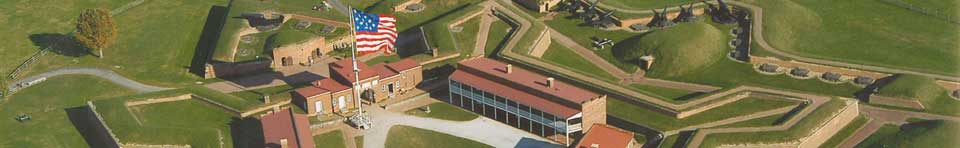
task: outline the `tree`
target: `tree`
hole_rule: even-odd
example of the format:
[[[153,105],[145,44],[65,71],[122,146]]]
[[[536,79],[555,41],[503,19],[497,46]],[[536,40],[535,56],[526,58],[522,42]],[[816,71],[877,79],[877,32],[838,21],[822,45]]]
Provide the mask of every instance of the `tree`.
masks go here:
[[[102,50],[106,48],[116,40],[117,36],[117,30],[114,24],[110,11],[102,8],[98,8],[94,9],[86,9],[81,12],[76,25],[76,32],[73,37],[81,44],[86,47],[99,53],[97,57],[103,58],[104,56]]]

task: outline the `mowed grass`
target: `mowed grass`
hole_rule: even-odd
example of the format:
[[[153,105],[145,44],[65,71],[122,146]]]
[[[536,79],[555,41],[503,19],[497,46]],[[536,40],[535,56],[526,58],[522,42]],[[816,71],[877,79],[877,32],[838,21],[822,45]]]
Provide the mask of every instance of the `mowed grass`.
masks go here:
[[[325,133],[321,133],[320,135],[313,136],[313,140],[316,148],[346,148],[346,146],[343,132],[340,130],[336,130],[329,132]]]
[[[109,81],[92,76],[78,75],[69,75],[65,76],[54,77],[34,86],[19,91],[0,103],[0,117],[4,118],[0,122],[0,140],[0,147],[83,147],[88,146],[80,132],[87,129],[74,126],[73,121],[88,121],[77,115],[85,109],[85,101],[98,100],[118,96],[134,94],[135,91],[124,88]],[[31,116],[32,120],[21,123],[13,119],[20,114],[26,114]]]
[[[190,83],[198,78],[187,72],[205,22],[207,14],[213,5],[225,5],[227,0],[214,0],[210,1],[147,1],[122,13],[112,16],[119,32],[116,43],[104,50],[105,58],[101,59],[92,56],[72,42],[65,42],[54,49],[62,54],[52,53],[44,57],[36,64],[21,75],[30,75],[68,66],[94,66],[113,70],[122,75],[149,84],[168,86]],[[103,7],[111,10],[133,0],[104,2],[106,1],[66,0],[67,1],[0,1],[4,11],[0,17],[5,28],[0,30],[6,40],[0,42],[6,46],[0,50],[6,54],[0,55],[0,59],[10,59],[0,61],[0,70],[4,73],[10,72],[40,47],[44,47],[60,38],[69,38],[68,33],[73,31],[75,20],[81,9]]]
[[[743,127],[756,127],[773,126],[778,125],[784,120],[790,118],[786,118],[784,117],[788,114],[783,113],[785,114],[779,114],[748,120],[720,126],[716,127],[718,128],[722,128]]]
[[[764,24],[762,29],[768,42],[776,48],[808,57],[859,64],[897,68],[931,73],[955,75],[960,71],[960,67],[956,66],[960,61],[960,26],[949,21],[876,0],[853,0],[843,1],[821,0],[750,0],[745,2],[756,4],[764,9]],[[937,10],[942,15],[950,15],[955,20],[960,20],[957,13],[957,0],[908,0],[906,3],[928,9]]]
[[[390,128],[385,145],[396,148],[412,148],[435,147],[447,147],[470,148],[493,148],[491,146],[475,141],[456,136],[438,132],[419,128],[401,125],[397,125]]]
[[[928,121],[917,121],[899,126],[891,125],[886,125],[882,127],[876,132],[856,146],[857,148],[866,147],[913,147],[936,148],[942,148],[955,147],[960,144],[955,138],[960,130],[960,123],[940,120],[930,120]]]
[[[306,0],[294,0],[272,1],[248,0],[233,0],[230,5],[229,12],[225,12],[227,17],[222,28],[219,32],[219,37],[215,44],[215,48],[209,50],[214,50],[212,56],[214,60],[233,62],[233,51],[238,45],[241,30],[246,29],[252,29],[242,15],[246,13],[263,13],[268,17],[275,13],[286,14],[295,14],[326,19],[343,22],[348,22],[349,16],[342,14],[334,9],[323,9],[319,11],[311,10],[313,5],[319,5],[320,1]]]
[[[233,143],[232,132],[230,124],[239,120],[219,108],[203,103],[198,100],[188,100],[127,107],[123,103],[129,100],[122,98],[93,102],[97,107],[96,111],[101,114],[106,123],[122,142],[127,143],[190,145],[194,147],[220,147],[221,143],[225,147],[232,147]]]
[[[634,33],[623,31],[605,31],[591,26],[587,26],[583,20],[578,17],[574,17],[571,13],[561,13],[552,20],[545,22],[548,26],[565,35],[571,38],[583,47],[594,49],[592,38],[608,38],[619,44],[624,44],[626,39],[642,34],[638,33]],[[629,73],[636,71],[638,67],[636,63],[632,63],[620,60],[617,59],[611,47],[608,46],[603,49],[595,48],[594,53],[603,58],[608,62]]]
[[[435,102],[437,103],[432,103],[426,106],[416,108],[405,111],[406,115],[407,114],[423,117],[433,118],[445,120],[458,121],[470,121],[480,116],[475,113],[462,109],[450,104],[442,102]],[[430,111],[429,113],[424,111],[423,107],[429,107]]]
[[[671,1],[657,0],[603,0],[605,1],[600,1],[601,3],[620,8],[635,10],[643,10],[659,8],[661,9],[666,6],[667,7],[675,7],[682,4],[694,3],[702,0],[675,0]]]
[[[586,75],[603,80],[614,83],[618,82],[620,79],[614,76],[608,72],[601,68],[595,65],[575,52],[568,48],[560,44],[553,40],[547,50],[540,59],[549,63],[559,66],[564,67],[575,72]]]
[[[484,50],[485,55],[490,56],[496,51],[501,50],[500,48],[501,44],[506,44],[505,42],[511,30],[515,30],[511,26],[502,20],[499,20],[492,23],[489,32],[487,41],[485,44]]]
[[[455,47],[459,48],[461,51],[461,56],[468,57],[476,49],[477,35],[479,33],[481,16],[477,16],[463,23],[457,27],[462,27],[462,30],[460,32],[456,32],[450,31],[453,35]]]
[[[628,88],[632,89],[635,91],[642,92],[653,97],[666,101],[669,101],[675,103],[683,103],[691,100],[692,99],[706,93],[688,91],[686,90],[675,89],[648,85],[638,84],[631,84]]]
[[[837,99],[833,99],[817,108],[816,109],[787,130],[783,131],[757,132],[734,133],[711,134],[706,136],[701,146],[704,147],[717,147],[724,144],[760,143],[771,143],[791,141],[811,134],[814,128],[822,124],[834,116],[841,109],[846,106],[843,100]]]
[[[955,99],[950,96],[951,90],[948,90],[938,85],[933,78],[914,75],[900,75],[890,83],[881,87],[878,93],[880,95],[887,96],[900,97],[913,100],[915,99],[925,106],[924,112],[957,116],[955,115],[960,115],[960,100]]]
[[[765,111],[798,104],[799,103],[789,101],[754,98],[747,98],[715,108],[688,117],[683,119],[679,119],[641,107],[636,106],[616,99],[608,99],[608,104],[607,106],[609,115],[615,116],[622,119],[635,123],[641,124],[658,130],[665,131],[678,129],[686,127],[734,117],[746,115],[761,111]]]
[[[651,55],[655,58],[652,68],[645,74],[655,77],[667,77],[687,74],[715,63],[719,60],[727,60],[723,57],[727,54],[727,48],[726,43],[730,37],[725,34],[721,29],[702,21],[688,23],[682,23],[672,27],[660,30],[657,30],[641,36],[635,36],[627,39],[613,47],[613,52],[620,61],[630,61],[627,63],[640,63],[639,57],[646,55]],[[726,28],[730,26],[721,25],[717,25]]]

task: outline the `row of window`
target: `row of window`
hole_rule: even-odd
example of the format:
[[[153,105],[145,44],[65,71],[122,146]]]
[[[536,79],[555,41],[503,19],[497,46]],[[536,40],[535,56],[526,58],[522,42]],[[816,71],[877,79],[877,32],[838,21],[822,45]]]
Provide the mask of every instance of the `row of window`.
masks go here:
[[[565,131],[567,125],[564,118],[559,118],[553,115],[528,106],[482,90],[451,80],[450,83],[450,92],[457,95],[451,96],[451,99],[461,99],[453,96],[461,96],[465,98],[503,110],[507,112],[530,120],[541,124],[549,126],[560,131]]]

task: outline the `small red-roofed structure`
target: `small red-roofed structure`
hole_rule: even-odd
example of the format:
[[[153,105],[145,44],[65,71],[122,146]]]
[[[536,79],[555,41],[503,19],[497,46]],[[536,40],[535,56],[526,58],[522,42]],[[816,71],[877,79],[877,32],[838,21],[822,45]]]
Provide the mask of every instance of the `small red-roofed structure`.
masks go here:
[[[285,110],[264,115],[260,120],[263,128],[264,143],[266,148],[311,148],[315,147],[310,128],[309,121],[306,115],[293,113],[290,109],[283,109]]]

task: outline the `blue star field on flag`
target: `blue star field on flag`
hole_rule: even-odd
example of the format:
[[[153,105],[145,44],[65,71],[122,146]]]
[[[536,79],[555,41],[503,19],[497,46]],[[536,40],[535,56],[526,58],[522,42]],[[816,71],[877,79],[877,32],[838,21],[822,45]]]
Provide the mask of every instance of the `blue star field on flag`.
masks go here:
[[[353,20],[356,32],[376,32],[378,31],[379,17],[377,14],[368,14],[356,9],[352,10],[354,11],[353,16],[354,20]]]

